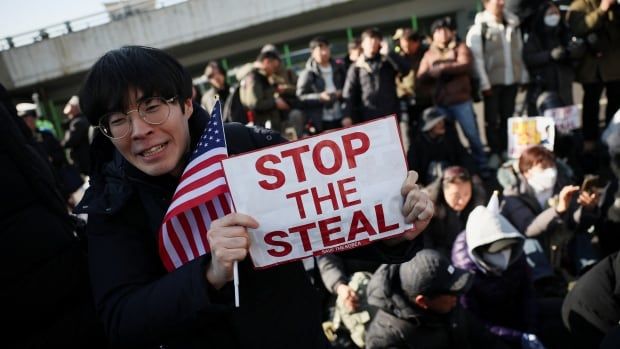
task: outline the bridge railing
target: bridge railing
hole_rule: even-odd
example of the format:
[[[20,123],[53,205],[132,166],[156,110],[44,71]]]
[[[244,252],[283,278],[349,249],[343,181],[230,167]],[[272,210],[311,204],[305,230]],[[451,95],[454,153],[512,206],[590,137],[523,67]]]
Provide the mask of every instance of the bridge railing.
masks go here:
[[[114,8],[110,8],[105,11],[81,17],[55,24],[2,38],[0,38],[0,51],[31,44],[40,41],[60,36],[94,27],[118,20],[122,20],[128,17],[174,5],[188,0],[143,0],[143,1],[124,4],[120,1]]]

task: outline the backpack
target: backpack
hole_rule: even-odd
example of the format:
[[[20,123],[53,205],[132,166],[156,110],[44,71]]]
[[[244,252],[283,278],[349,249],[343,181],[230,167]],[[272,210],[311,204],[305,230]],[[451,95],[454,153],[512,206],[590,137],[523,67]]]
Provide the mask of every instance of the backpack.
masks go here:
[[[247,109],[242,105],[240,97],[240,83],[236,83],[230,87],[230,91],[229,95],[226,99],[223,110],[223,120],[226,122],[238,122],[244,124],[248,124]]]

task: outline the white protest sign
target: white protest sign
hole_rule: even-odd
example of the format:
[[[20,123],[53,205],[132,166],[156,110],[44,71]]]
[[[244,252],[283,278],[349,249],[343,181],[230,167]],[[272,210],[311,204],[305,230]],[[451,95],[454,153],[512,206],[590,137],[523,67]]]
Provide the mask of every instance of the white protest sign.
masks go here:
[[[311,256],[342,251],[362,246],[370,242],[401,234],[414,228],[412,224],[406,224],[401,212],[403,201],[400,189],[407,175],[407,169],[395,117],[387,117],[356,126],[228,158],[222,162],[236,211],[254,217],[260,224],[259,229],[250,229],[250,255],[256,268],[263,268]]]
[[[567,134],[576,129],[581,128],[581,119],[579,107],[575,105],[557,108],[545,110],[544,115],[546,117],[550,117],[554,120],[557,131],[562,134]]]
[[[536,117],[512,117],[508,119],[508,154],[510,158],[518,158],[525,149],[534,145],[542,145],[551,151],[553,151],[555,136],[555,130],[553,118],[538,116]]]

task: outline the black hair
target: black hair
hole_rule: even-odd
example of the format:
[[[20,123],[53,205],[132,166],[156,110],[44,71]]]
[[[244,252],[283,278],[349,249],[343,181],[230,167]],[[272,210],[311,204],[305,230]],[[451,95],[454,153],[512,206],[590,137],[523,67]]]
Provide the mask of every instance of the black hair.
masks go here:
[[[316,36],[318,37],[314,37],[309,43],[309,48],[312,50],[317,47],[322,45],[327,46],[329,46],[329,41],[323,36]]]
[[[160,96],[166,98],[176,97],[183,112],[184,110],[184,101],[192,97],[192,79],[184,67],[175,59],[167,53],[155,48],[140,46],[125,46],[106,53],[95,63],[87,75],[80,91],[79,96],[81,110],[85,114],[92,125],[97,125],[100,117],[108,112],[125,110],[128,106],[129,100],[129,90],[134,89],[141,91],[145,97],[154,96]]]
[[[265,59],[269,59],[274,60],[281,61],[281,59],[278,53],[274,51],[266,51],[260,53],[257,58],[256,61],[260,61],[259,62]]]
[[[226,76],[226,71],[223,67],[218,61],[213,60],[208,62],[205,68],[205,75],[208,79],[208,73],[206,72],[216,70],[220,72],[222,75]]]
[[[367,37],[374,38],[381,40],[383,39],[383,36],[381,32],[378,28],[374,27],[364,30],[361,34],[361,40],[363,40]]]

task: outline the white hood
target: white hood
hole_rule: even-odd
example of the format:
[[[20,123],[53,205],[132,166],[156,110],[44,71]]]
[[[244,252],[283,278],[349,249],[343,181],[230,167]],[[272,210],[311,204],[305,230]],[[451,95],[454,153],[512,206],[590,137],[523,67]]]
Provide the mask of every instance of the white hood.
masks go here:
[[[470,214],[467,221],[466,226],[465,236],[468,247],[468,252],[476,264],[485,271],[498,273],[502,272],[483,260],[482,256],[484,251],[481,248],[497,241],[505,239],[513,239],[518,241],[512,245],[509,265],[519,258],[523,252],[524,237],[508,220],[498,213],[492,208],[487,208],[483,206],[477,206]]]

